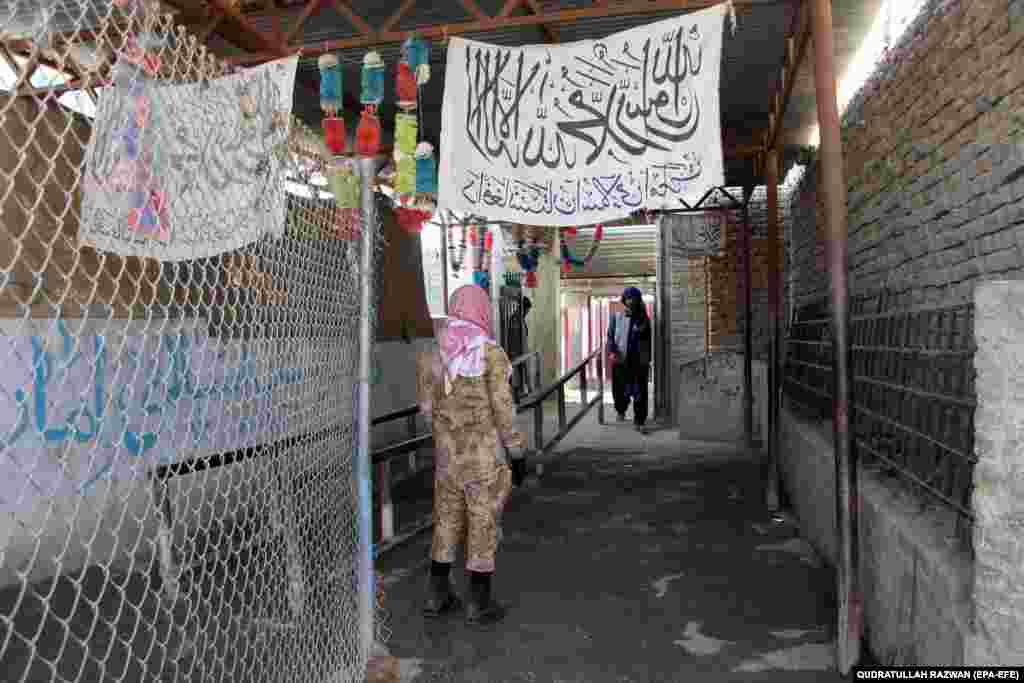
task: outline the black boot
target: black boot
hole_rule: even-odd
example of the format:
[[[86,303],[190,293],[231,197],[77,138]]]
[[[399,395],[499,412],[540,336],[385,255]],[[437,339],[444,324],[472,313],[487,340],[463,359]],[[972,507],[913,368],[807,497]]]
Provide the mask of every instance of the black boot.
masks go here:
[[[435,618],[458,609],[463,605],[452,589],[449,578],[451,568],[451,564],[432,561],[426,600],[422,611],[425,617]]]
[[[494,601],[491,594],[491,585],[492,573],[469,572],[470,580],[470,599],[466,609],[466,621],[471,625],[483,625],[492,624],[502,620],[506,614],[506,609]]]

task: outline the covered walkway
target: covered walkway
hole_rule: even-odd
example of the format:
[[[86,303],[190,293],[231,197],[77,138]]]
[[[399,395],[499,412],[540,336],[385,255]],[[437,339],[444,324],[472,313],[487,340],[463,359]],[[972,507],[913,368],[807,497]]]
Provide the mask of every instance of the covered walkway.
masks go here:
[[[749,455],[729,445],[679,442],[677,430],[661,430],[642,437],[627,423],[598,424],[593,410],[546,461],[543,478],[515,492],[506,514],[496,582],[496,596],[511,608],[505,621],[485,631],[470,630],[458,616],[436,621],[424,619],[419,612],[431,536],[425,533],[377,560],[385,591],[390,653],[401,660],[403,681],[536,682],[814,681],[842,680],[834,670],[834,578],[786,517],[773,520],[764,503],[761,455]]]

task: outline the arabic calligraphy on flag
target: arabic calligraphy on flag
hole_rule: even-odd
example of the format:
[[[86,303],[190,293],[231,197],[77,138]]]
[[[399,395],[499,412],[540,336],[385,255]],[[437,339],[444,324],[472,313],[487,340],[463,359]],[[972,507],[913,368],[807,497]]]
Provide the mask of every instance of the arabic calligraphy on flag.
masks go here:
[[[602,40],[508,48],[452,37],[448,49],[442,119],[439,178],[439,208],[519,223],[558,226],[595,223],[622,218],[640,209],[679,208],[679,198],[692,199],[725,182],[720,123],[719,82],[725,5],[617,33]]]
[[[278,151],[288,141],[297,58],[290,57],[200,83],[175,84],[148,78],[131,65],[119,61],[114,70],[114,85],[101,94],[92,135],[86,151],[79,241],[104,252],[173,261],[213,257],[257,241],[266,234],[281,236],[285,225],[285,163]]]

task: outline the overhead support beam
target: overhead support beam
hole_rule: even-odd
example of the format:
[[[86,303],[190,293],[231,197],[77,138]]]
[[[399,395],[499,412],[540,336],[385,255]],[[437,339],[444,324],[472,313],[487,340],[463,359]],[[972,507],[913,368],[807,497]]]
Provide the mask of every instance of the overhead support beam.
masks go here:
[[[523,4],[525,0],[506,0],[501,10],[498,15],[499,18],[509,17],[517,9]]]
[[[404,17],[413,9],[416,4],[416,0],[404,0],[400,6],[386,21],[381,28],[381,33],[388,33],[393,31]]]
[[[223,15],[216,13],[209,21],[196,32],[196,38],[200,43],[205,44],[221,22],[223,18]]]
[[[769,128],[765,140],[765,150],[776,148],[784,122],[785,115],[793,90],[798,72],[801,67],[811,36],[811,12],[807,0],[801,0],[793,24],[787,35],[784,59],[779,78],[772,95],[769,105]]]
[[[475,0],[459,0],[460,4],[469,15],[478,20],[488,19],[488,15],[476,4]]]
[[[256,27],[231,0],[206,0],[211,7],[233,22],[241,29],[242,33],[252,38],[265,52],[270,54],[268,60],[287,56],[288,52],[286,45],[282,42],[276,41]]]
[[[348,20],[353,27],[363,35],[368,35],[374,32],[372,28],[363,18],[356,14],[345,0],[334,0],[334,5],[338,12]]]
[[[284,37],[283,45],[290,45],[294,40],[296,36],[300,34],[307,20],[317,12],[318,12],[324,0],[309,0],[303,8],[301,12]]]
[[[497,17],[459,23],[431,25],[418,28],[414,31],[398,31],[393,29],[414,4],[416,0],[405,0],[399,10],[377,31],[367,35],[350,37],[309,46],[303,49],[303,56],[312,57],[328,52],[349,49],[365,49],[402,42],[414,35],[429,39],[438,39],[470,33],[482,33],[503,29],[531,26],[568,24],[583,20],[622,16],[640,16],[659,13],[700,10],[719,4],[721,0],[632,0],[605,6],[599,6],[520,16],[505,16],[501,14]],[[279,53],[266,54],[254,54],[228,59],[228,63],[236,65],[251,65],[279,58]],[[758,3],[753,0],[734,0],[738,12],[746,11]],[[510,0],[501,12],[513,11],[525,0]]]
[[[557,28],[551,25],[545,24],[541,24],[541,28],[550,42],[557,43],[561,42],[560,34]],[[540,4],[539,0],[525,0],[534,15],[539,15],[544,13],[543,7]]]

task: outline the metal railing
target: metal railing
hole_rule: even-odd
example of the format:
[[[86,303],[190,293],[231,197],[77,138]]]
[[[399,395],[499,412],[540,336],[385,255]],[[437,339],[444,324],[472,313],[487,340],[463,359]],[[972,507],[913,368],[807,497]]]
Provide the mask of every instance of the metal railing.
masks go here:
[[[850,420],[856,448],[871,463],[903,480],[909,487],[955,513],[955,533],[970,549],[972,472],[974,467],[973,418],[976,402],[972,358],[975,352],[972,305],[911,311],[886,311],[884,297],[854,300],[851,312],[852,401]],[[809,418],[825,420],[832,418],[833,341],[826,304],[810,305],[797,311],[791,326],[782,386],[791,406]]]
[[[599,424],[604,424],[604,347],[596,350],[551,385],[517,400],[517,414],[534,411],[533,450],[534,455],[550,453],[596,404]],[[375,426],[403,418],[410,420],[410,438],[375,450],[370,457],[375,470],[376,512],[380,530],[380,540],[375,546],[375,554],[378,555],[432,527],[432,519],[421,520],[398,535],[394,527],[394,508],[391,496],[391,461],[406,454],[414,458],[420,449],[433,445],[433,433],[415,434],[419,406],[412,406],[375,418],[370,424]],[[548,398],[557,393],[558,431],[548,441],[544,442],[544,405]],[[570,419],[567,415],[565,386],[576,376],[580,377],[581,409]],[[588,385],[586,369],[590,362],[596,362],[598,381],[597,394],[588,401]],[[516,359],[512,364],[514,368],[528,362],[531,357],[536,357],[535,384],[540,385],[540,356],[536,351]],[[542,466],[538,464],[536,472],[542,475]]]

